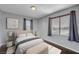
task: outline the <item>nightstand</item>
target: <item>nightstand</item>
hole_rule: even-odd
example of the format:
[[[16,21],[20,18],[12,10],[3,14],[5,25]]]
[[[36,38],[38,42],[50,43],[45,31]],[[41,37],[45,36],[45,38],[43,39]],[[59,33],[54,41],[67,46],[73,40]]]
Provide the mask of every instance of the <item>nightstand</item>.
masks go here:
[[[15,40],[16,40],[14,32],[8,32],[8,37],[7,44],[12,46],[15,45]]]
[[[8,41],[7,44],[7,49],[6,54],[11,54],[15,53],[15,46],[13,42],[14,41]]]
[[[13,41],[8,41],[7,44],[7,48],[15,45]]]
[[[11,41],[15,42],[16,38],[15,33],[13,32],[8,32],[8,41]]]
[[[7,49],[6,54],[11,54],[15,53],[15,42],[16,38],[14,32],[8,32],[8,36],[7,45]]]
[[[13,47],[8,47],[6,53],[7,54],[14,54],[15,52],[15,46],[11,46]]]

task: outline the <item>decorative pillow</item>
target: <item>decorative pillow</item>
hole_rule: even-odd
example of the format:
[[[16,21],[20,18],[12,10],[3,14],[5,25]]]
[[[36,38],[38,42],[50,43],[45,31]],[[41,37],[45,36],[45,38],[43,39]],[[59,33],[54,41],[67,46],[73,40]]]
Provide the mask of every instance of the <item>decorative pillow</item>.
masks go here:
[[[27,31],[25,31],[19,30],[15,32],[15,35],[18,37],[26,36]]]

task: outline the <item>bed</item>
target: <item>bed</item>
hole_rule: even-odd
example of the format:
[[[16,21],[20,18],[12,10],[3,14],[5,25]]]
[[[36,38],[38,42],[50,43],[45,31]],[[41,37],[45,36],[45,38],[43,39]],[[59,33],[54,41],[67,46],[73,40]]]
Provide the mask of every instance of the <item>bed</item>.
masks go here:
[[[37,36],[36,36],[33,34],[29,32],[29,33],[26,34],[24,33],[19,34],[19,35],[16,40],[15,43],[16,49],[15,50],[15,54],[24,54],[26,51],[27,50],[32,47],[40,44],[44,42],[43,39],[42,39]]]
[[[53,46],[52,46],[44,41],[43,40],[43,39],[39,37],[34,35],[32,32],[26,32],[28,33],[24,32],[21,32],[20,30],[19,34],[16,35],[18,35],[16,40],[15,43],[15,48],[16,46],[15,50],[15,54],[45,54],[43,53],[48,54],[60,54],[61,52],[61,50]],[[42,48],[41,49],[41,47],[42,47]]]

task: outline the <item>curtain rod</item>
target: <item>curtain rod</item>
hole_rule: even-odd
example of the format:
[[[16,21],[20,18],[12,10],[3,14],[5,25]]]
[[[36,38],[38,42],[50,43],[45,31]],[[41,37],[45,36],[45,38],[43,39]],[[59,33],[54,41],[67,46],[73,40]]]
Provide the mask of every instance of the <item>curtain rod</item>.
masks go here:
[[[54,17],[49,17],[49,19],[59,18],[65,16],[70,15],[70,13],[68,13],[66,14]]]

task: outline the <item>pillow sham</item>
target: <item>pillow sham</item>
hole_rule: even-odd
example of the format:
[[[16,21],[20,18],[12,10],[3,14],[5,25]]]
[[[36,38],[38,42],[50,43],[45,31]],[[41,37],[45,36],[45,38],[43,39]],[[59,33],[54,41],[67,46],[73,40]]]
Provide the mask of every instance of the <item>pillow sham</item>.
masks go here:
[[[36,36],[32,33],[27,33],[27,36]]]
[[[26,34],[19,34],[18,37],[26,37]]]

